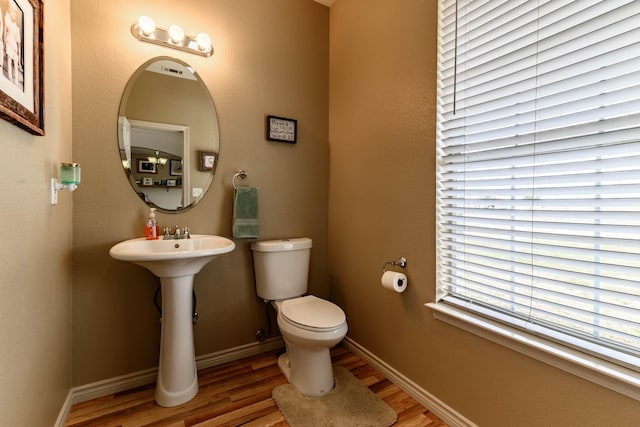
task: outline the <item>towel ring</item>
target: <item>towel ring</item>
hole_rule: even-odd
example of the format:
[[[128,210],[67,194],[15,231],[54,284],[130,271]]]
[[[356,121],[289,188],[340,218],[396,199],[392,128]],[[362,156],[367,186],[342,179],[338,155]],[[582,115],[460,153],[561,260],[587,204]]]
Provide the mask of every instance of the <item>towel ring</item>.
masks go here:
[[[240,178],[238,179],[244,180],[247,176],[248,175],[246,171],[244,170],[240,170],[236,173],[235,173],[232,179],[232,184],[235,190],[239,189],[238,188],[236,183],[236,179]]]

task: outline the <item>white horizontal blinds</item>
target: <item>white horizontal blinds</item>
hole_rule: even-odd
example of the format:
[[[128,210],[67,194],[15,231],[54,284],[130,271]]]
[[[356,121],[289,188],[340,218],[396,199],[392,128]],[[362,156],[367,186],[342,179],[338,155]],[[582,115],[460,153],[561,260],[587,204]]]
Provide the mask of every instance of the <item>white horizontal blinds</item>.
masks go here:
[[[441,0],[439,37],[438,174],[439,266],[440,294],[471,306],[483,306],[529,325],[540,325],[640,357],[640,25],[640,1]]]

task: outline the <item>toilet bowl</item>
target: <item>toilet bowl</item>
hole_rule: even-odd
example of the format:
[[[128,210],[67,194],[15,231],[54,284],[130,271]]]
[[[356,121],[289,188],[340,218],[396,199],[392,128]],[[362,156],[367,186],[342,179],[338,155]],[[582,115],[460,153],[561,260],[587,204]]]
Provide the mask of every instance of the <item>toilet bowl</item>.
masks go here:
[[[278,362],[280,368],[289,382],[295,386],[305,397],[319,397],[333,389],[334,381],[331,361],[330,350],[344,338],[348,329],[344,312],[336,305],[330,302],[311,295],[276,302],[277,320],[278,325],[286,344],[286,353],[280,356]]]
[[[345,313],[337,305],[312,295],[304,295],[307,291],[310,250],[313,242],[308,238],[295,238],[278,240],[253,242],[251,246],[253,253],[257,295],[267,301],[271,301],[277,312],[277,322],[286,345],[286,352],[279,357],[278,365],[288,380],[306,397],[319,397],[333,389],[334,380],[331,362],[330,349],[344,338],[348,329]]]

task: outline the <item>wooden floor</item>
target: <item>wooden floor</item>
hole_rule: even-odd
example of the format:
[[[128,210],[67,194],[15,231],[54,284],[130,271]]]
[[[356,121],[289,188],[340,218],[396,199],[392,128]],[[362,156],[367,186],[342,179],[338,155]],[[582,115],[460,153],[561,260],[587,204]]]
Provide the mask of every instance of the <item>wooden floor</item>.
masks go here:
[[[154,426],[177,427],[196,426],[200,427],[225,426],[288,426],[271,397],[271,391],[279,385],[286,384],[286,379],[277,366],[277,352],[269,352],[199,371],[199,392],[194,399],[178,407],[164,408],[154,404],[154,384],[76,404],[72,408],[65,425],[69,427],[88,426]],[[344,366],[398,413],[397,426],[446,426],[445,423],[406,394],[358,357],[342,346],[337,346],[332,351],[333,366]]]

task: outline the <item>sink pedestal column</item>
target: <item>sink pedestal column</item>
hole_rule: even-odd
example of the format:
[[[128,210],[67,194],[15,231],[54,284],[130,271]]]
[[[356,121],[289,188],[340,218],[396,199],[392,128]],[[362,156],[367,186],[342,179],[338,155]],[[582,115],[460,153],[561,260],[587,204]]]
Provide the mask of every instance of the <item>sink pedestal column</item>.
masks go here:
[[[193,275],[176,277],[161,277],[162,299],[162,316],[159,366],[155,397],[156,402],[162,407],[173,407],[191,400],[198,392],[197,368],[195,358],[193,331],[192,308]]]

